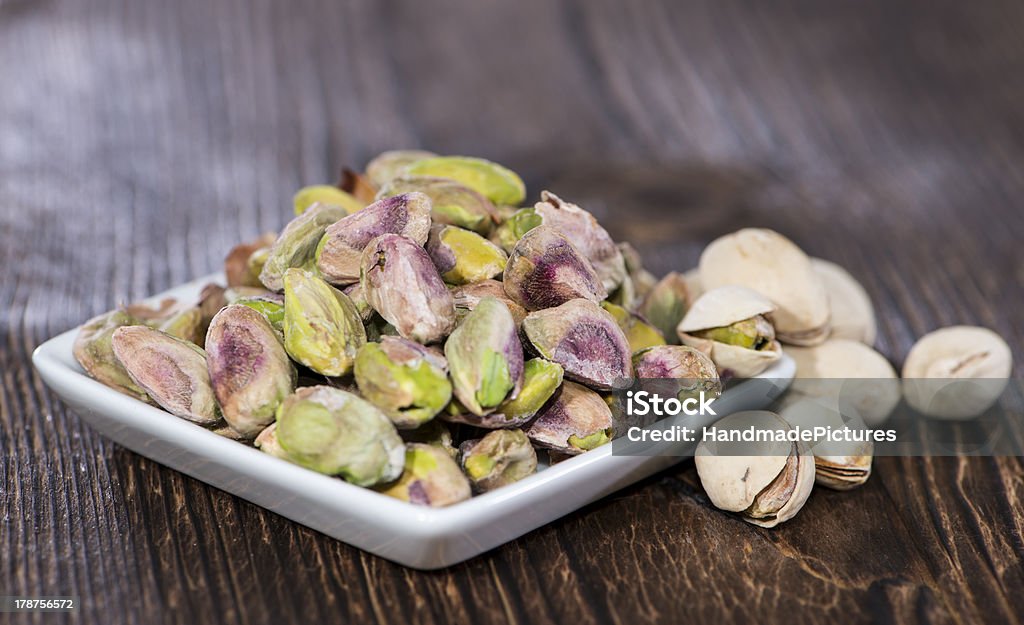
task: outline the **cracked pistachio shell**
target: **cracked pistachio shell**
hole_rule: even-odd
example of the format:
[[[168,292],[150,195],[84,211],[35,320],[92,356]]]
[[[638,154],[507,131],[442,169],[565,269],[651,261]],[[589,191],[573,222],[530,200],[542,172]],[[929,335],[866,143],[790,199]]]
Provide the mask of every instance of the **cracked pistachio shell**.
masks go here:
[[[366,342],[365,330],[355,306],[348,297],[313,274],[299,269],[289,269],[284,275],[285,299],[284,326],[284,346],[289,355],[298,362],[315,371],[327,376],[342,376],[350,371],[358,349]]]
[[[505,292],[503,284],[497,280],[484,280],[454,287],[451,291],[460,321],[466,314],[476,308],[477,304],[485,297],[493,297],[505,303],[518,327],[527,315],[527,311],[517,303],[509,298]]]
[[[264,452],[272,456],[283,460],[292,461],[288,454],[283,449],[277,439],[276,429],[278,424],[276,422],[269,425],[261,431],[254,441],[254,446]]]
[[[277,409],[275,430],[278,443],[292,461],[311,470],[330,475],[336,475],[355,485],[370,486],[395,480],[401,473],[404,460],[404,444],[392,424],[380,410],[351,392],[327,386],[302,387],[286,398]]]
[[[284,229],[271,248],[260,275],[260,281],[267,289],[280,292],[284,287],[283,280],[285,272],[290,268],[310,269],[314,268],[316,251],[327,227],[347,215],[343,208],[320,204],[315,204],[291,221]]]
[[[349,214],[357,212],[363,208],[365,204],[349,193],[337,187],[329,185],[314,185],[304,187],[297,192],[293,198],[294,214],[300,215],[313,205],[318,204],[340,208]]]
[[[688,308],[690,300],[686,284],[681,274],[671,271],[660,280],[647,292],[637,310],[638,314],[661,332],[668,343],[678,343],[676,328],[684,316]]]
[[[515,322],[507,306],[497,298],[483,298],[473,311],[468,314],[451,334],[445,344],[444,349],[448,362],[455,396],[472,414],[480,416],[493,412],[504,400],[516,398],[522,386],[524,370],[524,357]]]
[[[692,347],[665,345],[647,348],[636,353],[633,357],[634,374],[641,387],[648,387],[649,391],[665,396],[671,393],[680,398],[689,397],[699,397],[700,393],[716,398],[722,394],[722,383],[714,363],[707,355]],[[672,380],[670,389],[665,387],[669,380]]]
[[[501,223],[492,233],[491,240],[505,251],[510,254],[518,241],[529,231],[543,224],[543,219],[534,208],[530,207],[517,210],[503,219]]]
[[[831,331],[829,337],[856,340],[870,346],[874,344],[877,336],[877,327],[873,304],[867,293],[858,281],[848,271],[836,264],[819,258],[811,258],[810,262],[814,271],[818,276],[826,291],[831,313]]]
[[[560,365],[540,358],[534,358],[525,362],[522,388],[517,396],[504,402],[492,413],[481,416],[472,414],[456,401],[450,405],[450,411],[442,414],[441,418],[453,423],[461,423],[484,429],[497,429],[523,426],[531,420],[557,391],[563,380],[563,370]]]
[[[358,282],[362,252],[371,241],[378,236],[389,233],[402,235],[422,245],[427,241],[430,225],[430,200],[424,195],[416,192],[394,196],[375,202],[359,212],[339,220],[328,227],[316,250],[317,267],[326,281],[338,285],[346,285]]]
[[[522,323],[522,329],[533,348],[541,356],[562,366],[566,377],[598,389],[609,390],[628,383],[632,376],[631,357],[632,351],[626,337],[612,315],[595,303],[582,299],[573,299],[560,306],[530,313]]]
[[[773,527],[794,517],[807,501],[815,480],[814,459],[802,442],[766,441],[733,443],[709,442],[705,440],[698,445],[695,456],[695,464],[703,487],[714,505],[720,509],[738,513],[747,522],[764,527]],[[758,429],[789,431],[793,427],[778,415],[767,411],[748,411],[731,414],[715,423],[716,429],[725,430],[754,428]]]
[[[525,433],[517,428],[491,431],[482,438],[463,442],[460,446],[459,462],[477,492],[486,492],[518,481],[536,472],[537,466],[537,455]]]
[[[140,325],[141,321],[124,311],[116,310],[93,318],[85,323],[74,341],[73,352],[75,358],[90,377],[111,388],[141,401],[149,402],[150,400],[145,390],[133,381],[114,353],[111,339],[114,331],[121,327]]]
[[[425,250],[414,241],[398,235],[386,234],[375,239],[367,246],[362,255],[361,282],[366,299],[382,318],[394,326],[401,336],[426,344],[440,341],[450,334],[455,324],[455,308],[453,299]]]
[[[224,261],[224,270],[228,287],[248,286],[253,287],[258,287],[262,286],[259,280],[259,270],[253,271],[257,266],[250,262],[255,254],[272,246],[278,235],[272,232],[267,232],[255,240],[237,245],[230,250]]]
[[[276,408],[295,388],[296,372],[275,330],[264,315],[247,306],[236,304],[222,309],[213,319],[206,337],[207,363],[211,381],[224,418],[233,429],[243,436],[254,437],[274,420]]]
[[[283,341],[284,325],[284,299],[283,295],[271,292],[265,294],[245,296],[237,298],[232,302],[235,304],[245,306],[263,315]]]
[[[417,505],[436,507],[448,506],[470,498],[472,493],[470,483],[455,460],[443,448],[417,443],[411,443],[406,446],[404,470],[397,482],[381,490],[383,494]]]
[[[830,312],[827,292],[805,253],[791,241],[777,232],[765,229],[747,228],[719,238],[706,247],[700,258],[700,280],[704,289],[708,290],[731,284],[741,285],[758,291],[770,299],[777,307],[772,319],[781,342],[804,346],[818,345],[828,337]]]
[[[575,204],[566,202],[550,191],[543,191],[539,202],[534,207],[535,212],[542,219],[543,225],[550,226],[563,233],[592,265],[607,292],[613,292],[623,281],[627,272],[621,251],[607,232],[589,212]]]
[[[427,251],[445,282],[454,285],[459,285],[491,279],[502,274],[508,258],[504,251],[475,232],[452,226],[437,225],[432,227],[426,246]]]
[[[735,285],[729,285],[710,290],[696,299],[677,328],[679,337],[683,343],[701,350],[710,355],[722,375],[729,377],[748,378],[759,374],[781,358],[782,350],[775,338],[774,329],[767,317],[776,310],[770,299],[751,289]]]
[[[605,444],[611,440],[613,429],[612,413],[607,403],[598,393],[583,386],[570,381],[565,381],[554,398],[544,406],[535,419],[525,429],[527,435],[535,446],[557,451],[569,455],[577,455]]]
[[[384,336],[379,343],[368,343],[360,348],[355,361],[354,372],[356,383],[363,397],[381,409],[399,429],[412,429],[430,420],[446,406],[451,398],[452,388],[447,376],[447,361],[437,350],[400,337]]]
[[[997,402],[1007,386],[1012,369],[1012,353],[1006,342],[996,333],[986,328],[970,326],[952,326],[933,331],[917,341],[908,354],[902,371],[904,396],[913,409],[932,418],[958,420],[977,417]]]
[[[414,430],[403,430],[399,432],[403,440],[407,443],[419,443],[436,447],[443,449],[452,459],[457,458],[458,450],[453,444],[452,433],[448,425],[436,419],[423,424]]]
[[[815,459],[816,484],[837,490],[850,490],[865,483],[870,478],[873,455],[873,442],[869,439],[865,441],[832,441],[824,440],[817,442],[810,447]],[[862,428],[863,424],[845,419],[840,412],[811,399],[801,399],[785,406],[780,414],[789,424],[802,429],[812,429],[816,427],[829,427],[836,430]]]
[[[563,234],[548,226],[540,226],[530,231],[517,243],[509,257],[503,276],[504,287],[508,296],[528,310],[532,311],[558,306],[574,298],[581,298],[596,302],[603,300],[608,296],[592,265]]]
[[[635,352],[645,348],[660,345],[665,345],[666,341],[659,330],[645,321],[637,315],[630,312],[624,307],[606,301],[601,304],[603,309],[610,313],[625,335],[630,346],[631,351]]]
[[[221,417],[208,372],[205,352],[193,343],[173,337],[167,334],[145,326],[125,326],[114,330],[112,337],[112,347],[115,355],[136,385],[144,389],[151,399],[169,413],[201,425],[213,425],[218,423]]]
[[[411,192],[420,192],[431,199],[431,223],[452,225],[476,232],[482,235],[487,235],[491,232],[495,222],[495,207],[489,200],[475,191],[453,180],[441,178],[415,177],[417,178],[400,178],[392,180],[379,191],[377,197],[380,199]]]
[[[403,176],[410,177],[421,176],[443,178],[454,180],[479,193],[495,204],[520,205],[525,198],[525,185],[518,175],[506,168],[496,163],[479,158],[459,156],[446,156],[429,158],[417,161],[403,169]]]
[[[403,170],[414,162],[437,156],[435,153],[422,150],[394,150],[381,153],[367,164],[365,171],[366,176],[370,183],[378,188],[382,188],[389,182],[400,175]]]
[[[364,324],[369,321],[374,315],[375,311],[366,299],[361,283],[357,282],[342,289],[343,293],[348,296],[355,306]]]

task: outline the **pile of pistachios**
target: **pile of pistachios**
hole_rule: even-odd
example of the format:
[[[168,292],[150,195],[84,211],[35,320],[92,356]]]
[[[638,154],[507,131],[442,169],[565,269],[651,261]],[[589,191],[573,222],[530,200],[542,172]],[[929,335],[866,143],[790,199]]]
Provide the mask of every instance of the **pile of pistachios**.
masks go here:
[[[232,248],[225,261],[226,286],[209,284],[195,300],[127,305],[87,322],[75,343],[74,354],[89,375],[114,389],[289,462],[420,505],[446,506],[520,480],[538,470],[538,453],[551,464],[607,444],[619,431],[612,412],[613,392],[637,379],[700,380],[703,390],[718,395],[726,379],[756,376],[781,358],[783,343],[798,362],[798,377],[897,377],[888,362],[870,347],[875,337],[874,311],[864,289],[840,267],[808,257],[792,242],[771,230],[747,229],[719,238],[704,250],[698,269],[655,278],[629,243],[617,243],[588,211],[545,190],[533,206],[524,207],[525,185],[517,174],[489,160],[416,151],[390,151],[370,161],[362,173],[346,170],[340,184],[305,187],[294,196],[294,217],[281,231]],[[852,457],[814,458],[798,444],[766,459],[698,455],[697,468],[713,503],[769,527],[796,514],[815,482],[844,489],[864,482],[870,474],[871,449],[862,449]],[[917,377],[1009,375],[1009,350],[996,335],[982,329],[954,328],[945,340],[924,339],[906,362]],[[900,398],[873,397],[867,411],[880,423]],[[794,385],[793,397],[812,396],[815,390]],[[783,416],[765,412],[765,421],[788,423]]]

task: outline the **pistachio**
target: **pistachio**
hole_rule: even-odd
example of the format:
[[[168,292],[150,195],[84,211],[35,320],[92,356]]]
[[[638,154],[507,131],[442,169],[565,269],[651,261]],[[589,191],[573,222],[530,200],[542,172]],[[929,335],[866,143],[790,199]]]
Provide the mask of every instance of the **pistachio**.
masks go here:
[[[493,297],[505,303],[513,317],[517,326],[519,326],[528,313],[524,308],[508,297],[501,282],[496,280],[484,280],[458,286],[451,290],[457,314],[460,320],[469,312],[473,310],[483,297]]]
[[[494,225],[496,208],[488,199],[475,191],[453,180],[441,178],[415,177],[417,178],[397,178],[386,184],[378,193],[378,199],[386,198],[405,193],[420,192],[431,199],[431,219],[433,223],[451,225],[467,229],[488,236]]]
[[[730,284],[745,286],[758,291],[769,298],[778,307],[773,317],[776,332],[781,342],[804,346],[818,345],[828,337],[830,313],[827,293],[805,253],[790,240],[778,233],[767,229],[747,228],[719,238],[706,247],[700,258],[700,280],[703,288],[708,290]]]
[[[1012,367],[1012,356],[1009,346],[998,334],[986,328],[970,326],[952,326],[933,331],[917,341],[908,354],[903,369],[903,394],[913,409],[932,418],[958,420],[976,418],[997,402],[1007,386]]]
[[[222,309],[213,319],[206,337],[207,364],[214,391],[225,419],[233,429],[244,436],[254,437],[274,420],[276,408],[295,388],[296,372],[275,330],[264,315],[247,306],[236,304]]]
[[[570,381],[564,381],[557,395],[541,409],[536,418],[526,429],[526,434],[535,446],[553,450],[570,455],[577,455],[607,443],[611,440],[613,427],[611,411],[604,399],[597,393],[583,386]]]
[[[384,152],[373,159],[366,165],[366,176],[369,182],[377,188],[381,188],[398,176],[408,166],[417,161],[438,156],[434,153],[422,150],[394,150]]]
[[[469,482],[453,458],[443,449],[430,445],[411,443],[406,446],[404,469],[398,481],[382,490],[384,494],[413,504],[434,507],[443,507],[469,499],[472,493]]]
[[[820,440],[810,447],[815,459],[816,484],[837,490],[850,490],[866,482],[870,476],[873,456],[873,441],[867,436],[864,441],[855,441],[852,436],[850,440]],[[813,399],[803,398],[793,403],[789,403],[781,412],[781,416],[793,426],[805,430],[811,430],[817,427],[827,427],[834,431],[850,429],[850,425],[840,412]],[[862,429],[864,425],[853,423]]]
[[[254,442],[254,446],[264,452],[274,457],[284,460],[291,461],[291,459],[281,446],[277,438],[276,429],[278,423],[271,423],[259,433]]]
[[[413,430],[401,430],[399,434],[406,443],[419,443],[437,447],[444,450],[452,459],[457,458],[458,450],[453,444],[452,432],[446,423],[435,419],[424,424]]]
[[[404,444],[388,418],[370,403],[349,392],[328,386],[301,387],[285,399],[277,409],[276,439],[291,461],[315,471],[329,475],[337,475],[349,482],[361,486],[369,486],[392,481],[401,475],[404,462]]]
[[[668,343],[678,343],[676,328],[684,316],[688,308],[690,300],[685,280],[680,273],[670,272],[660,280],[647,292],[637,310],[640,315],[661,332]]]
[[[518,175],[503,166],[480,158],[457,156],[427,158],[415,162],[402,169],[403,176],[419,176],[445,178],[454,180],[481,194],[495,204],[520,205],[525,197],[525,185]]]
[[[706,439],[697,446],[695,462],[699,478],[708,496],[717,508],[738,513],[747,522],[764,527],[773,527],[794,517],[804,505],[813,487],[815,476],[814,459],[802,442],[779,441],[771,439],[738,443],[710,442]],[[745,430],[752,428],[763,430],[789,431],[793,427],[778,415],[767,411],[736,412],[714,423],[717,430]]]
[[[522,329],[534,349],[543,357],[561,365],[565,371],[565,376],[594,388],[608,390],[627,384],[632,375],[631,358],[632,351],[627,339],[611,314],[592,302],[582,299],[573,299],[557,307],[530,313],[522,323]]]
[[[263,315],[283,341],[285,312],[284,297],[280,294],[268,292],[265,294],[244,296],[234,300],[233,304],[245,306]]]
[[[543,219],[533,207],[519,209],[507,216],[497,228],[492,233],[491,240],[505,251],[510,254],[518,241],[529,231],[543,224]]]
[[[447,362],[440,352],[403,338],[386,336],[378,343],[368,343],[360,348],[355,360],[354,374],[359,390],[365,398],[383,411],[399,429],[412,429],[430,420],[448,404],[452,393],[452,387],[447,377]]]
[[[298,362],[321,374],[329,376],[340,376],[346,374],[352,367],[357,351],[366,341],[365,330],[355,306],[348,297],[313,274],[299,269],[288,269],[284,276],[285,299],[284,320],[284,346],[289,355]]]
[[[628,280],[629,288],[632,292],[632,297],[624,299],[616,303],[628,309],[632,310],[636,304],[642,301],[658,282],[657,278],[644,268],[639,252],[628,242],[621,242],[617,244],[623,257],[627,274],[627,279],[624,283]]]
[[[113,352],[111,337],[119,327],[140,325],[141,321],[128,313],[120,310],[116,310],[93,318],[86,322],[80,330],[74,342],[73,355],[88,375],[99,382],[124,394],[143,401],[150,401],[146,391],[134,382]]]
[[[697,348],[709,354],[723,376],[730,377],[748,378],[759,374],[781,358],[782,350],[775,338],[774,328],[767,317],[777,309],[769,299],[757,292],[742,286],[730,285],[710,290],[702,295],[695,301],[678,326],[678,335],[684,344]]]
[[[606,301],[601,304],[603,309],[610,313],[626,337],[632,353],[648,347],[667,344],[664,338],[658,329],[648,323],[640,316],[630,312],[624,307]]]
[[[493,278],[502,274],[507,260],[506,253],[492,243],[475,232],[452,226],[437,225],[432,228],[425,248],[445,282],[455,285],[465,284]]]
[[[452,331],[455,323],[454,300],[424,249],[408,238],[393,234],[386,234],[373,239],[363,252],[361,281],[366,299],[381,316],[395,327],[400,335],[425,344],[440,341]]]
[[[525,308],[532,311],[558,306],[574,298],[582,298],[597,302],[606,298],[607,293],[591,264],[564,235],[547,226],[540,226],[530,231],[517,243],[508,260],[503,277],[506,294]]]
[[[490,431],[483,438],[466,441],[459,446],[459,460],[463,470],[469,478],[475,490],[485,492],[516,482],[536,472],[537,466],[537,455],[525,433],[518,429]]]
[[[375,202],[359,212],[339,220],[328,227],[316,250],[317,268],[328,282],[338,285],[348,285],[359,281],[359,272],[362,252],[375,237],[388,233],[403,235],[421,245],[427,241],[430,225],[430,200],[425,195],[415,192],[391,197]]]
[[[364,323],[369,322],[374,315],[375,311],[366,299],[364,291],[360,282],[357,282],[342,289],[343,293],[348,296],[355,306],[358,312],[360,317]]]
[[[257,287],[262,286],[259,280],[259,271],[253,272],[254,265],[250,265],[250,260],[255,253],[271,246],[274,242],[277,235],[271,232],[267,232],[255,240],[237,245],[231,249],[224,261],[224,270],[228,287],[246,286]]]
[[[860,341],[870,346],[874,344],[877,334],[877,327],[873,305],[867,293],[858,281],[843,268],[831,262],[817,258],[810,258],[812,268],[822,283],[827,294],[831,316],[831,329],[830,338],[842,338]]]
[[[482,416],[473,414],[467,410],[457,401],[453,401],[448,412],[442,414],[441,418],[454,423],[461,423],[484,429],[494,429],[516,427],[524,425],[532,419],[555,393],[561,385],[563,378],[563,370],[560,365],[540,358],[525,361],[524,368],[523,385],[518,395],[513,399],[509,399],[500,404],[494,412]]]
[[[217,423],[221,417],[207,369],[205,352],[193,343],[173,337],[167,334],[145,326],[122,326],[113,332],[111,342],[114,354],[136,385],[144,390],[154,402],[171,414],[201,425],[212,425]]]
[[[443,347],[449,364],[454,394],[465,407],[475,415],[481,416],[494,411],[504,400],[516,398],[522,386],[524,369],[524,357],[515,322],[507,306],[498,299],[488,297],[481,300],[474,310],[468,314],[451,334]]]
[[[704,288],[700,278],[700,271],[698,266],[697,268],[693,268],[683,273],[683,279],[685,283],[688,295],[690,300],[693,301],[700,297],[704,292]]]
[[[280,291],[284,289],[283,277],[288,268],[313,269],[315,265],[315,256],[318,245],[328,226],[346,216],[346,212],[343,208],[320,204],[315,204],[291,221],[284,229],[271,248],[260,275],[260,282],[269,290]]]
[[[354,196],[337,187],[329,185],[315,185],[303,187],[293,197],[294,214],[301,215],[312,205],[319,204],[340,208],[349,214],[357,212],[366,205]]]
[[[536,203],[534,209],[544,225],[553,227],[566,236],[573,245],[589,260],[607,292],[612,292],[621,284],[626,275],[626,268],[622,254],[608,233],[589,212],[575,204],[566,202],[550,191],[542,191],[540,202]]]

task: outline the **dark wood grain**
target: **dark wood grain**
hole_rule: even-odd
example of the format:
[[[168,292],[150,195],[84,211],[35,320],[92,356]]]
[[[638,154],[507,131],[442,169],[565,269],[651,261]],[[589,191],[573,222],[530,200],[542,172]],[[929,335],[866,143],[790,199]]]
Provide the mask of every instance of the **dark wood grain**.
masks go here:
[[[523,173],[534,196],[545,186],[588,207],[620,238],[632,241],[657,273],[690,268],[707,240],[743,225],[774,226],[812,253],[842,263],[865,284],[879,308],[879,349],[898,365],[917,336],[945,324],[988,325],[1008,339],[1017,356],[1016,377],[1024,373],[1024,207],[1024,5],[1017,2],[706,2],[582,0],[467,1],[0,0],[0,594],[69,594],[83,597],[77,621],[92,623],[418,623],[853,622],[1018,623],[1024,620],[1024,466],[1020,459],[879,459],[871,482],[852,494],[818,490],[798,518],[775,531],[755,529],[710,507],[689,464],[647,480],[477,559],[441,572],[417,573],[360,552],[117,447],[88,429],[43,387],[28,361],[35,345],[103,310],[213,271],[231,243],[283,225],[293,190],[305,183],[333,180],[340,165],[359,165],[380,150],[407,145],[494,158]],[[51,623],[63,617],[37,614],[17,622]]]

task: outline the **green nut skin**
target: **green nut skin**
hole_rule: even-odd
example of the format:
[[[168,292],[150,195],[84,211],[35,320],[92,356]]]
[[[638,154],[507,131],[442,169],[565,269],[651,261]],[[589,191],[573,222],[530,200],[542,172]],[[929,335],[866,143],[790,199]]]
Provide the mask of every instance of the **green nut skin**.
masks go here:
[[[461,285],[491,279],[502,274],[508,258],[505,252],[495,245],[475,232],[452,226],[436,225],[431,230],[426,246],[427,251],[445,282],[452,285]]]
[[[452,388],[447,376],[447,361],[438,351],[401,337],[383,336],[379,343],[367,343],[361,347],[355,359],[354,372],[356,383],[363,397],[381,409],[399,429],[414,429],[430,420],[442,410],[451,399]]]
[[[526,429],[526,434],[535,446],[557,451],[564,454],[576,455],[610,442],[613,432],[613,422],[611,410],[601,395],[583,386],[570,381],[565,381],[557,395],[547,403]]]
[[[280,294],[269,292],[263,294],[242,296],[234,299],[233,304],[242,305],[250,308],[263,315],[279,335],[283,342],[284,322],[284,297]]]
[[[413,430],[402,430],[398,433],[406,443],[419,443],[441,448],[453,459],[457,458],[458,450],[453,444],[453,437],[450,427],[442,421],[434,419]]]
[[[434,153],[422,150],[394,150],[381,153],[367,164],[365,172],[367,180],[377,188],[381,188],[400,175],[405,168],[415,162],[438,156]]]
[[[357,309],[348,297],[313,274],[299,269],[288,269],[284,276],[285,300],[284,323],[284,346],[289,355],[298,362],[321,374],[329,376],[341,376],[351,371],[357,351],[366,341],[366,333]]]
[[[491,240],[506,252],[511,253],[518,241],[529,231],[543,224],[543,218],[537,214],[534,208],[530,207],[517,210],[506,218],[494,231],[491,236]]]
[[[523,352],[515,322],[507,306],[497,298],[485,297],[463,320],[447,340],[444,347],[450,370],[455,397],[474,415],[482,416],[494,411],[505,399],[513,399],[518,396],[523,382],[524,362]]]
[[[632,351],[635,352],[645,348],[660,345],[665,345],[666,341],[659,330],[653,326],[645,322],[642,318],[615,304],[605,301],[600,305],[611,314],[625,335]]]
[[[653,326],[659,330],[669,343],[678,344],[678,339],[675,329],[685,314],[689,305],[688,292],[686,281],[682,274],[671,272],[656,283],[646,295],[637,312]]]
[[[487,492],[520,480],[536,472],[537,464],[537,455],[525,433],[517,428],[491,431],[480,439],[465,441],[459,448],[460,464],[477,492]]]
[[[694,336],[758,351],[766,349],[771,349],[775,339],[774,329],[770,322],[762,315],[757,316],[734,323],[727,326],[691,332]]]
[[[525,361],[523,385],[517,397],[502,403],[493,413],[481,416],[470,413],[457,401],[453,401],[448,412],[442,413],[442,418],[450,422],[461,423],[484,429],[496,429],[522,426],[529,422],[558,390],[563,380],[563,370],[560,365],[540,358]]]
[[[520,205],[525,198],[525,186],[520,177],[510,170],[500,165],[480,158],[457,156],[445,156],[419,160],[404,168],[402,172],[403,176],[422,176],[452,179],[479,193],[495,204]]]
[[[377,195],[378,200],[412,192],[419,192],[429,197],[431,204],[430,218],[434,224],[451,225],[473,231],[485,236],[491,232],[495,222],[495,207],[489,200],[475,191],[455,181],[442,178],[418,177],[414,178],[399,178],[391,181],[381,188]]]
[[[319,204],[341,208],[350,214],[360,210],[366,205],[352,195],[335,186],[327,185],[315,185],[303,187],[293,196],[294,215],[301,215],[312,205]]]
[[[284,229],[271,248],[260,275],[260,281],[268,290],[282,292],[285,272],[291,268],[314,269],[316,261],[316,250],[328,226],[343,218],[348,214],[343,208],[321,204],[315,204],[300,215],[294,218]]]
[[[141,325],[141,321],[124,311],[116,310],[93,318],[84,324],[76,337],[73,348],[73,355],[88,375],[99,382],[126,395],[145,402],[152,402],[145,390],[134,382],[114,354],[111,341],[114,331],[121,327]]]
[[[470,498],[472,493],[470,483],[454,459],[443,449],[434,446],[415,443],[411,443],[406,446],[404,471],[397,482],[381,490],[386,495],[417,505],[436,507],[448,506]]]
[[[355,485],[368,486],[389,482],[398,478],[401,474],[404,463],[404,445],[393,425],[379,409],[352,393],[329,386],[301,387],[283,401],[276,412],[277,426],[275,430],[277,442],[292,462],[326,475],[338,476]]]

